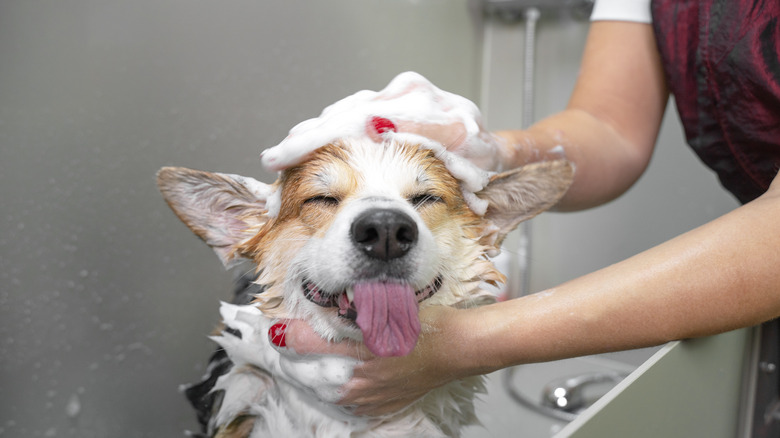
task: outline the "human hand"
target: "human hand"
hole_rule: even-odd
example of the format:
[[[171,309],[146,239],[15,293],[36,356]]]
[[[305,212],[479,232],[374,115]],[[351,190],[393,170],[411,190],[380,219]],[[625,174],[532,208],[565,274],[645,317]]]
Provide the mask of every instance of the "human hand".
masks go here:
[[[338,390],[342,398],[337,403],[355,414],[376,416],[398,411],[413,403],[435,388],[471,374],[466,367],[467,361],[454,350],[460,344],[458,332],[454,327],[463,311],[441,306],[428,306],[420,310],[420,318],[423,329],[413,352],[406,356],[385,358],[374,356],[363,344],[353,341],[334,343],[325,341],[304,322],[299,320],[288,321],[283,342],[277,333],[275,343],[278,347],[282,342],[286,347],[279,349],[283,355],[287,349],[298,355],[340,355],[356,358],[359,362],[355,365],[351,379]],[[453,360],[454,356],[465,360]]]
[[[481,122],[481,115],[476,105],[464,97],[441,90],[417,73],[407,72],[399,75],[385,88],[378,92],[364,90],[347,97],[325,108],[319,117],[307,120],[295,126],[280,144],[263,152],[262,160],[264,165],[271,170],[282,170],[302,162],[316,149],[339,139],[364,137],[379,143],[389,140],[416,142],[435,150],[444,150],[465,158],[483,170],[500,170],[502,157],[506,154],[507,146],[500,137],[494,135],[484,129]]]

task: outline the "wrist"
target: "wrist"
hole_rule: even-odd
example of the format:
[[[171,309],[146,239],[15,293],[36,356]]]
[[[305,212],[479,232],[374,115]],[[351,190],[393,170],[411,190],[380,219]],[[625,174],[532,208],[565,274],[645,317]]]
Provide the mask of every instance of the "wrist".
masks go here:
[[[555,359],[556,350],[549,345],[548,330],[537,322],[544,320],[549,313],[546,305],[537,299],[529,299],[532,295],[463,311],[460,330],[464,335],[462,351],[464,357],[463,362],[476,374],[485,374],[516,365]]]
[[[520,130],[505,130],[492,132],[499,146],[497,153],[503,169],[512,169],[521,166],[527,162],[526,156],[528,147],[523,145],[530,144],[531,140],[525,132]]]
[[[436,376],[447,382],[485,373],[484,366],[480,357],[478,335],[473,334],[474,328],[479,329],[479,325],[474,324],[470,314],[473,309],[458,309],[450,307],[434,305],[423,308],[420,312],[420,318],[423,329],[415,350],[426,369],[436,370]]]
[[[503,368],[508,365],[503,359],[501,346],[495,339],[496,322],[493,318],[495,313],[491,310],[497,305],[455,310],[445,333],[451,333],[447,341],[452,344],[448,348],[449,365],[459,367],[454,372],[461,378],[477,375],[487,374]],[[455,361],[451,360],[454,351],[459,358]]]

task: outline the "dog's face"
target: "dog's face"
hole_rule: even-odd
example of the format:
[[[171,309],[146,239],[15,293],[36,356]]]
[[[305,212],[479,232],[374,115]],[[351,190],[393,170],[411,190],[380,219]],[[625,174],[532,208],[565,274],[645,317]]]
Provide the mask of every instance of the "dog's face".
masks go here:
[[[158,182],[168,202],[180,218],[215,250],[226,265],[237,259],[250,259],[261,273],[257,281],[269,287],[257,297],[258,306],[271,317],[306,319],[318,333],[329,339],[351,338],[364,341],[371,351],[381,356],[406,355],[413,349],[421,329],[417,313],[419,305],[473,305],[486,297],[479,284],[504,280],[484,255],[499,244],[504,235],[519,223],[554,204],[562,196],[572,179],[572,167],[565,161],[543,163],[498,176],[478,195],[489,202],[488,213],[482,218],[471,211],[462,196],[459,183],[429,149],[392,143],[381,145],[368,141],[352,141],[322,147],[307,162],[285,171],[272,187],[248,178],[171,168],[161,170]],[[278,213],[270,218],[265,205],[270,196],[280,196]]]

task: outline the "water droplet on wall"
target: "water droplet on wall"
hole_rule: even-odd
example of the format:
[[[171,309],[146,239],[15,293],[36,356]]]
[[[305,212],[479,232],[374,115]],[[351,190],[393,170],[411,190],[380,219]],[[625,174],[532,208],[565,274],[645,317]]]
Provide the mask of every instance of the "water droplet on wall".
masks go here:
[[[77,394],[73,394],[69,399],[66,405],[65,409],[66,415],[70,418],[76,418],[80,414],[81,408],[81,402],[79,397]]]

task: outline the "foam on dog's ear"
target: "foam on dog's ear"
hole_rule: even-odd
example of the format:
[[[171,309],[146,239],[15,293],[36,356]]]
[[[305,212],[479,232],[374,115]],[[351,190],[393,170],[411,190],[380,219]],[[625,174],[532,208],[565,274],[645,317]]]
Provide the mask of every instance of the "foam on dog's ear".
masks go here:
[[[229,267],[238,261],[234,250],[238,244],[253,236],[257,232],[257,228],[267,222],[266,200],[273,192],[273,188],[254,179],[237,175],[206,172],[183,168],[165,167],[157,173],[157,184],[167,203],[179,218],[197,235],[214,250],[225,266]]]
[[[498,248],[506,235],[521,223],[552,207],[563,197],[573,180],[574,164],[564,159],[558,160],[532,163],[510,171],[494,175],[486,188],[476,194],[489,203],[485,216],[487,224],[480,243]]]

